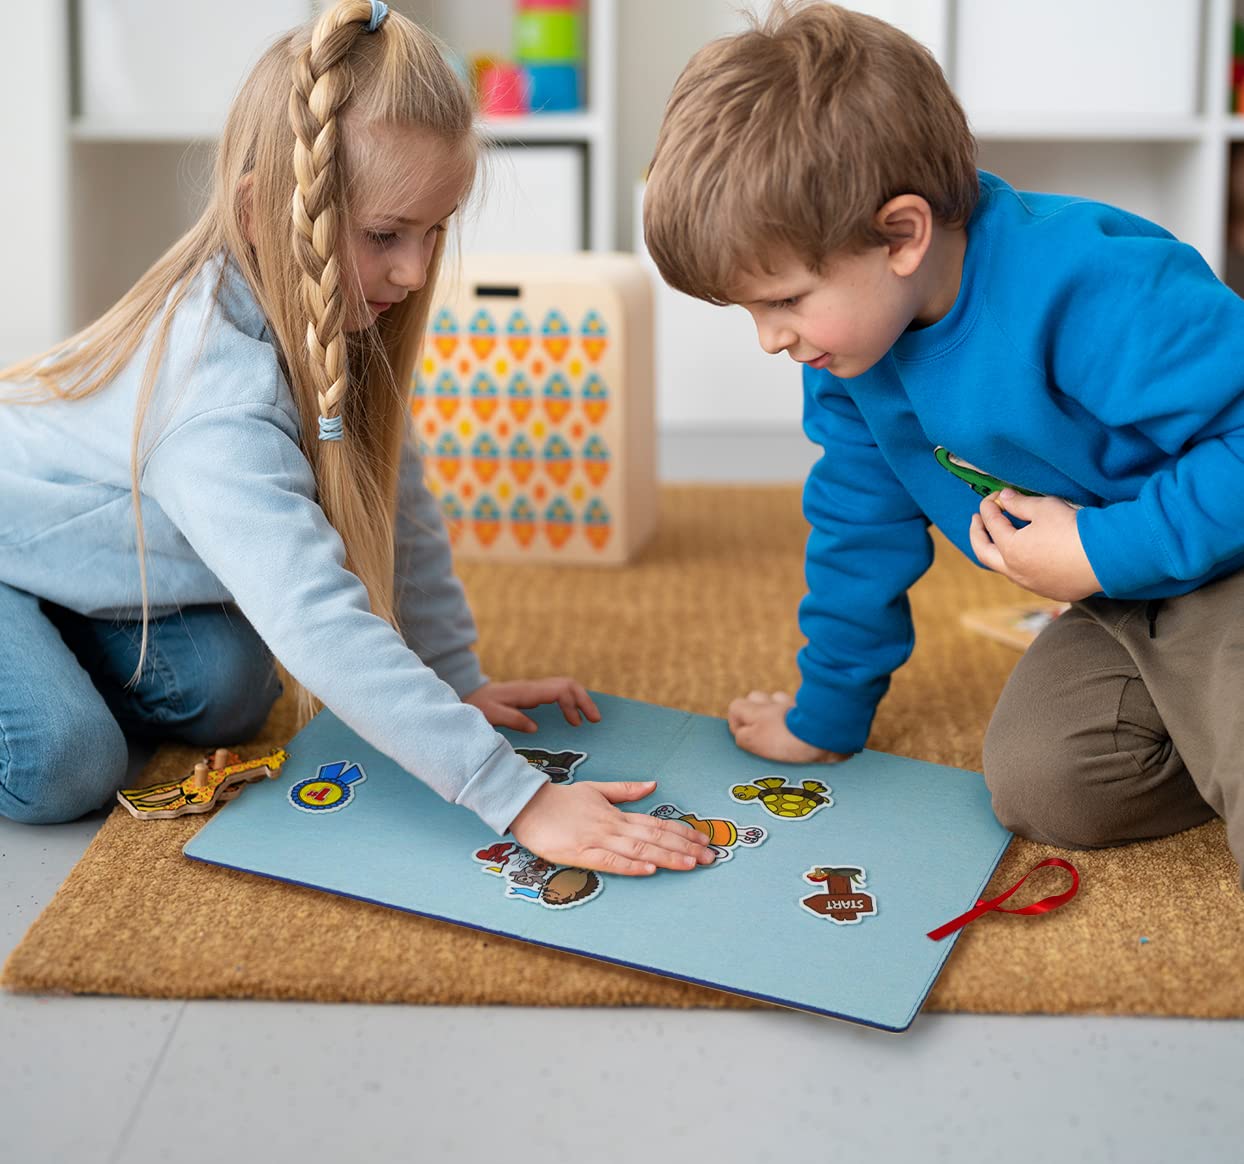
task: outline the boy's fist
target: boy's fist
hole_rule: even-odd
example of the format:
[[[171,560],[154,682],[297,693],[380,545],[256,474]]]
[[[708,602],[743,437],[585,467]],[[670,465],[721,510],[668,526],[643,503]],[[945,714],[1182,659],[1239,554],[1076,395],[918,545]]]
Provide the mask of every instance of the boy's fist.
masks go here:
[[[836,762],[846,759],[845,755],[818,748],[801,740],[790,732],[785,723],[786,714],[794,704],[793,698],[785,692],[767,693],[753,690],[747,697],[734,699],[728,707],[728,723],[736,743],[745,750],[767,759],[789,763]]]

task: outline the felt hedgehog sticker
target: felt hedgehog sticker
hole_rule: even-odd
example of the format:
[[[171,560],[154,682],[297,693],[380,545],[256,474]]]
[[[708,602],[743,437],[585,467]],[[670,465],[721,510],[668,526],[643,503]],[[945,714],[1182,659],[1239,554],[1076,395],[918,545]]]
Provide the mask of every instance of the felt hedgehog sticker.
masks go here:
[[[594,871],[558,865],[539,857],[514,842],[500,842],[473,854],[475,860],[483,865],[483,872],[502,878],[506,883],[505,898],[530,901],[549,909],[560,910],[582,905],[596,898],[603,889],[603,878]]]

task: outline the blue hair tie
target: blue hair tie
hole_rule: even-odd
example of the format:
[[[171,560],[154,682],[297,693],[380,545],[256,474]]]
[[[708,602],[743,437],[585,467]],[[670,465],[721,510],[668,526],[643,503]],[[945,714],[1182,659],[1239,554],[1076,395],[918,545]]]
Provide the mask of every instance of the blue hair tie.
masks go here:
[[[343,440],[343,418],[339,415],[332,417],[319,416],[318,421],[318,436],[320,441],[330,442]]]
[[[387,16],[389,11],[388,5],[380,0],[371,0],[371,16],[365,30],[369,33],[377,31]]]

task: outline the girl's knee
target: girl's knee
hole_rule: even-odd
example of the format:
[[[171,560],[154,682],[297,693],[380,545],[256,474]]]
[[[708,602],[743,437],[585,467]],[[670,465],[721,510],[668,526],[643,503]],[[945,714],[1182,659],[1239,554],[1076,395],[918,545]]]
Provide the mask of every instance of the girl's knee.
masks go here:
[[[38,734],[7,732],[0,721],[0,814],[20,823],[47,824],[71,821],[107,804],[124,782],[127,770],[128,751],[123,732],[101,703],[96,707],[80,709],[84,714],[65,714],[49,717],[39,728]]]
[[[213,664],[186,711],[186,717],[178,727],[178,736],[186,742],[198,746],[210,746],[228,743],[240,743],[256,735],[262,728],[282,689],[273,660],[265,651],[261,654],[242,655],[214,660]]]

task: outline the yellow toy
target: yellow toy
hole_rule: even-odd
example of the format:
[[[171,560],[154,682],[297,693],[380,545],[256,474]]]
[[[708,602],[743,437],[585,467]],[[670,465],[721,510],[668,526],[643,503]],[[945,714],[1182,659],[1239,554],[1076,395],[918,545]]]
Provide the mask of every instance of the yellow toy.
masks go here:
[[[139,820],[170,819],[187,814],[203,813],[234,798],[241,790],[242,785],[277,776],[289,754],[281,749],[260,758],[242,762],[237,755],[223,748],[218,748],[196,763],[191,773],[180,780],[143,788],[118,790],[117,800]]]

